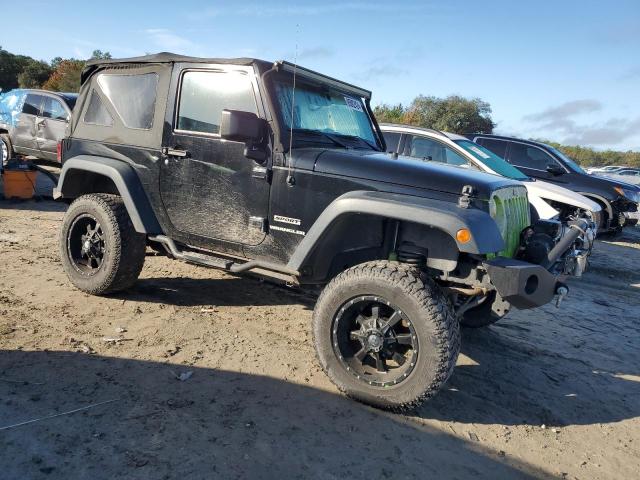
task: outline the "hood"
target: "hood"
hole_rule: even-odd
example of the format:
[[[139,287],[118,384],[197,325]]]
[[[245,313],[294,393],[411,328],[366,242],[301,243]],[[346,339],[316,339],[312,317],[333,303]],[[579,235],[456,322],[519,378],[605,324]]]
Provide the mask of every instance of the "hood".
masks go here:
[[[366,150],[347,150],[325,149],[315,159],[313,170],[321,173],[338,175],[418,188],[438,191],[455,195],[459,195],[465,185],[471,185],[475,190],[475,197],[481,199],[488,200],[492,192],[501,188],[517,185],[522,185],[522,183],[494,175],[427,161],[418,161],[413,158]],[[301,152],[297,150],[294,154],[296,166],[305,156],[308,161],[309,152]]]
[[[585,175],[580,175],[580,186],[586,186],[598,190],[607,198],[613,198],[618,196],[614,189],[617,186],[636,193],[636,195],[640,196],[640,187],[636,185],[631,184],[615,179],[600,176],[584,174]],[[583,188],[584,192],[588,190]]]
[[[523,182],[527,188],[530,198],[536,196],[546,200],[550,200],[566,204],[575,206],[579,208],[594,212],[598,212],[602,209],[598,204],[584,196],[561,186],[540,180],[528,181]]]

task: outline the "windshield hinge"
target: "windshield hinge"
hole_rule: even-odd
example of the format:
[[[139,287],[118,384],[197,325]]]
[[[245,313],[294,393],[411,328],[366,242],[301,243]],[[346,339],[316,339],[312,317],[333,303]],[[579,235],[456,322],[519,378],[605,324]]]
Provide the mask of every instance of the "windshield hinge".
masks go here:
[[[458,206],[461,208],[469,208],[471,204],[471,198],[475,192],[474,187],[470,185],[466,185],[462,187],[461,195],[458,201]]]

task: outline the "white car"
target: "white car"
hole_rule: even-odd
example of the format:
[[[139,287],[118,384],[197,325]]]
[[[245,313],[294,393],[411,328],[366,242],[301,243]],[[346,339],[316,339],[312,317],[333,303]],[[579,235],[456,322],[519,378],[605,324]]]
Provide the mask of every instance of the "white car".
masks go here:
[[[386,141],[388,151],[430,161],[445,163],[458,167],[471,168],[521,181],[526,186],[530,203],[540,219],[558,219],[564,222],[585,216],[591,219],[594,225],[592,234],[595,235],[602,208],[595,202],[580,194],[554,184],[529,177],[497,155],[463,136],[424,128],[391,124],[381,124],[380,126]]]
[[[613,173],[619,170],[621,170],[626,168],[628,167],[620,166],[606,166],[602,167],[594,167],[586,169],[587,174],[604,174]]]

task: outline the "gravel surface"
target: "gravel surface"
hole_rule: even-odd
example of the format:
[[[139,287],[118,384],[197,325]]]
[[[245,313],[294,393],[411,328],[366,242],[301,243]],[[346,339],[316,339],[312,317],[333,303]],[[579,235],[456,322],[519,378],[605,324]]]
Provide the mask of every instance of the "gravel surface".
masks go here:
[[[640,328],[640,231],[631,231],[615,241],[597,242],[590,271],[580,280],[570,282],[571,292],[559,310],[551,305],[533,311],[515,311],[493,327],[463,331],[462,353],[452,379],[433,400],[407,415],[392,414],[366,407],[341,396],[319,369],[311,343],[310,324],[313,299],[282,287],[178,262],[148,252],[141,278],[129,292],[97,298],[76,291],[67,280],[58,258],[57,233],[65,206],[48,201],[0,202],[0,478],[6,479],[317,478],[323,479],[432,478],[638,478],[640,466],[640,354],[637,341]],[[10,428],[5,427],[32,420],[36,422]],[[87,407],[73,414],[52,416]]]

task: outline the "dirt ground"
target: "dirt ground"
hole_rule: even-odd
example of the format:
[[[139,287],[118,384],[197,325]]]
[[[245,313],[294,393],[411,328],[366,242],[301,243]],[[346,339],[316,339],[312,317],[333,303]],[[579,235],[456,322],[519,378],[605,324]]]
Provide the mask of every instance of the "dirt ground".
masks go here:
[[[68,283],[58,258],[57,233],[65,206],[49,201],[16,203],[0,200],[0,478],[7,479],[317,478],[321,479],[432,478],[529,478],[628,479],[640,476],[640,231],[629,232],[614,242],[597,242],[590,273],[571,283],[571,294],[558,310],[552,305],[533,311],[517,311],[491,328],[463,331],[462,351],[454,376],[438,396],[409,415],[397,415],[366,407],[341,396],[318,367],[310,338],[311,299],[281,287],[185,264],[149,253],[140,280],[131,291],[106,297],[91,297],[76,290]],[[42,418],[86,407],[92,407],[72,414]],[[175,377],[190,371],[192,376],[182,382]],[[39,421],[7,429],[11,425],[31,420]]]

